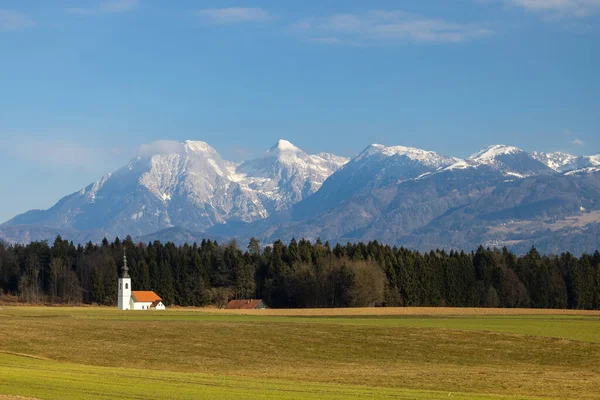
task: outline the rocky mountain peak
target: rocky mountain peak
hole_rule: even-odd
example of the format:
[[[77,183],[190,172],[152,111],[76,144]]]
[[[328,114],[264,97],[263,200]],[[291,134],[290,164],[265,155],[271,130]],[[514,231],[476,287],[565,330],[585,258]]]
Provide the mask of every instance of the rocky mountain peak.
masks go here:
[[[297,147],[290,142],[284,139],[279,139],[276,144],[269,149],[268,152],[301,152],[302,150]]]
[[[436,169],[448,166],[460,160],[452,157],[447,157],[433,151],[424,150],[416,148],[403,146],[387,146],[379,144],[371,144],[360,154],[353,160],[358,161],[366,159],[376,156],[377,157],[388,158],[405,159],[418,164],[431,168]]]
[[[491,145],[468,157],[469,160],[481,162],[488,162],[496,159],[500,156],[508,155],[521,154],[526,152],[516,147],[499,144]]]
[[[331,155],[328,159],[309,155],[289,142],[282,139],[261,157],[238,165],[223,159],[218,152],[206,142],[191,139],[184,142],[160,141],[139,147],[139,156],[133,159],[124,167],[79,191],[62,199],[51,209],[17,217],[7,223],[16,226],[24,222],[59,229],[72,229],[80,231],[100,230],[116,235],[142,235],[173,227],[179,227],[196,231],[204,231],[212,226],[230,221],[249,222],[268,217],[271,213],[288,208],[316,191],[329,176],[347,160]]]
[[[516,147],[498,144],[487,147],[476,153],[468,157],[466,161],[477,166],[482,165],[490,167],[498,171],[507,176],[519,178],[540,174],[546,174],[554,172],[546,164],[538,160],[530,154]]]
[[[505,224],[527,222],[531,236],[545,229],[541,224],[569,216],[568,223],[581,222],[582,230],[593,215],[580,215],[590,212],[600,213],[597,201],[600,175],[600,155],[576,157],[565,153],[529,153],[512,146],[498,145],[490,146],[463,160],[414,147],[373,144],[351,160],[328,153],[310,155],[283,138],[258,158],[237,164],[225,160],[205,141],[174,142],[164,141],[141,147],[139,155],[126,166],[79,191],[65,197],[50,209],[27,212],[0,226],[0,238],[10,241],[51,239],[58,232],[78,240],[101,240],[104,235],[143,237],[163,230],[176,229],[222,235],[226,237],[237,236],[248,226],[249,236],[258,235],[265,242],[293,236],[311,238],[318,236],[332,240],[374,239],[418,246],[469,246],[474,243],[522,240],[504,228]],[[474,235],[464,242],[465,232]]]
[[[188,140],[183,143],[184,148],[188,151],[193,152],[203,152],[216,153],[216,150],[211,147],[208,143],[202,141],[194,140]]]

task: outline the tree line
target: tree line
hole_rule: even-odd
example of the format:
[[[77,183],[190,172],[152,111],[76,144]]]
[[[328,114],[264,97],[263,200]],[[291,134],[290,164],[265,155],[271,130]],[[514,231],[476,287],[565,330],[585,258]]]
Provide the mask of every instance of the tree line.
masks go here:
[[[52,245],[44,241],[21,245],[8,245],[0,242],[0,294],[16,296],[23,302],[115,305],[117,301],[117,282],[126,252],[133,290],[153,290],[161,296],[167,305],[194,306],[216,305],[222,306],[232,299],[259,298],[275,308],[318,307],[422,306],[600,309],[600,252],[577,257],[569,253],[558,255],[540,255],[534,247],[526,255],[518,256],[506,249],[492,249],[481,247],[474,252],[436,250],[424,253],[374,242],[330,246],[320,241],[294,240],[287,244],[279,241],[264,247],[254,238],[243,251],[234,240],[224,245],[205,239],[199,244],[177,246],[172,243],[134,243],[130,237],[81,246],[58,237]]]

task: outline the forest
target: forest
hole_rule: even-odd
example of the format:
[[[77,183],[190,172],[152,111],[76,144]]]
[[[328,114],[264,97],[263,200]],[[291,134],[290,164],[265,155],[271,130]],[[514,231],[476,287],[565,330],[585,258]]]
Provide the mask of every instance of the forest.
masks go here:
[[[223,244],[204,239],[200,244],[177,246],[172,243],[134,243],[130,237],[81,246],[58,237],[51,246],[48,242],[34,242],[27,245],[10,245],[0,242],[0,296],[11,296],[21,302],[43,304],[80,304],[117,305],[117,283],[126,253],[133,290],[153,290],[161,296],[167,305],[190,306],[224,305],[231,299],[260,298],[273,308],[420,306],[600,309],[600,253],[578,257],[569,253],[558,255],[542,255],[534,248],[521,257],[505,249],[479,248],[473,252],[439,250],[423,253],[400,247],[391,247],[377,242],[338,244],[292,240],[288,245],[280,241],[264,246],[254,239],[242,250],[235,241]]]

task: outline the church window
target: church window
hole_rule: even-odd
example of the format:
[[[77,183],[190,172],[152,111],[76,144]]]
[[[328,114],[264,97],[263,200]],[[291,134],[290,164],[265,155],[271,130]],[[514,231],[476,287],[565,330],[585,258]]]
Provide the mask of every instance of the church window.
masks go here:
[[[128,289],[128,283],[125,283],[125,289]]]

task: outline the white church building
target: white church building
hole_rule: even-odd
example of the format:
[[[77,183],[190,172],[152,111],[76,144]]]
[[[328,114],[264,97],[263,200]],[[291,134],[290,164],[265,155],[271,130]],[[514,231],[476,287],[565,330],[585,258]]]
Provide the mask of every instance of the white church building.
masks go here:
[[[131,277],[129,276],[126,256],[124,253],[123,264],[123,270],[122,277],[118,279],[118,310],[166,310],[161,298],[153,291],[133,291],[132,288]]]

